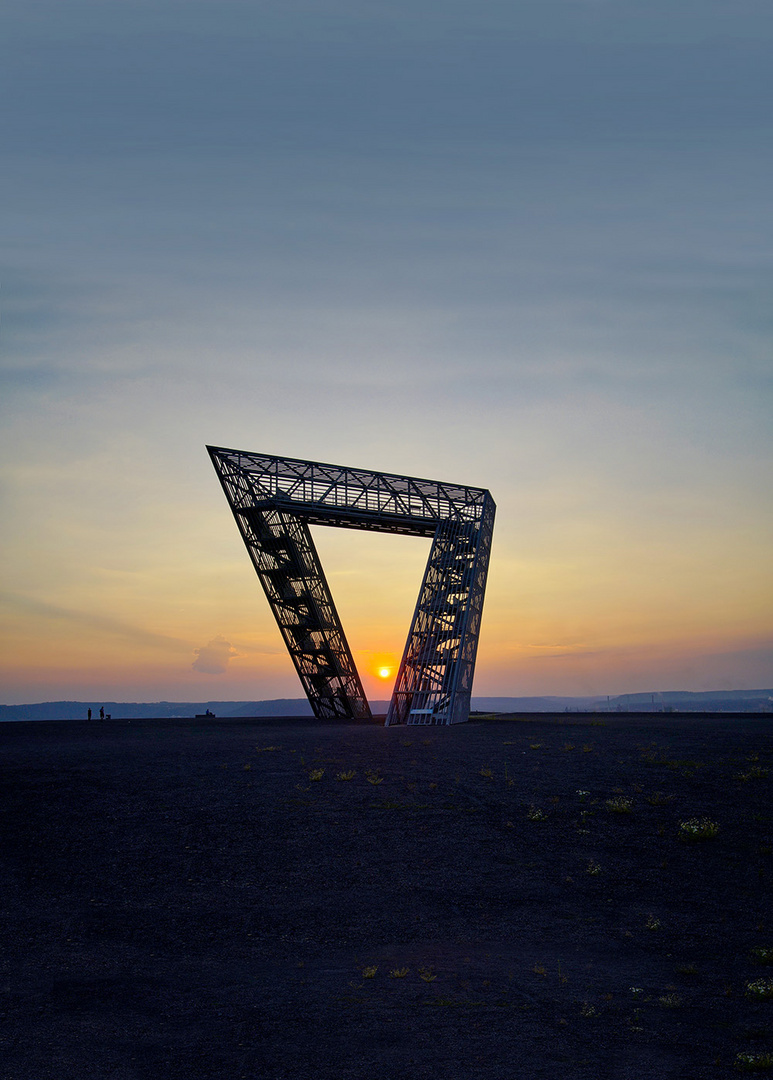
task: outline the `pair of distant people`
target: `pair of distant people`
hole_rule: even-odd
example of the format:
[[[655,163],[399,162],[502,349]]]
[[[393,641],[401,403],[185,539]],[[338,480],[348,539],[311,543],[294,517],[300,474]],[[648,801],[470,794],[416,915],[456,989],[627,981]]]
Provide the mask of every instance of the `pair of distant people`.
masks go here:
[[[99,714],[101,720],[105,720],[105,714],[104,707],[100,707]],[[87,713],[88,722],[92,720],[92,710],[89,706]]]

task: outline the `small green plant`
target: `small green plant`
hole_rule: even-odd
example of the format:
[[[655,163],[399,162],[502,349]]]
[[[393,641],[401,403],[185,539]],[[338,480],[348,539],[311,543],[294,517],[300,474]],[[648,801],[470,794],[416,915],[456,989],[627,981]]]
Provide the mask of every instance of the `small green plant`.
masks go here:
[[[606,806],[611,812],[619,814],[628,814],[632,813],[632,799],[621,796],[606,800]]]
[[[683,1002],[681,997],[675,993],[669,993],[669,994],[662,996],[658,999],[661,1005],[667,1008],[678,1008],[682,1006]]]
[[[325,769],[323,768],[318,768],[310,771],[309,776],[309,781],[320,781],[324,775]]]
[[[773,1069],[773,1054],[765,1052],[761,1053],[746,1052],[742,1052],[736,1055],[735,1067],[740,1071],[757,1072],[768,1071]]]
[[[716,837],[719,831],[719,825],[706,817],[687,819],[679,823],[679,838],[686,842],[692,842],[708,840]]]
[[[362,973],[362,977],[365,978],[370,979],[374,978],[378,970],[378,965],[364,967]]]
[[[733,778],[738,781],[747,782],[758,779],[764,779],[768,774],[769,770],[754,764],[747,772],[735,774]]]
[[[575,792],[582,802],[591,793],[588,791],[579,789]]]
[[[532,805],[527,812],[527,819],[534,822],[543,822],[547,820],[547,814],[540,808]]]
[[[401,979],[406,977],[409,972],[409,967],[401,968],[392,969],[389,973],[389,977],[395,979]]]
[[[490,768],[482,767],[480,770],[480,776],[487,779],[493,779],[493,772]]]
[[[574,749],[575,747],[573,743],[569,742],[568,742],[563,745],[562,749],[565,751],[570,751]]]
[[[422,968],[424,967],[418,969],[419,977],[424,981],[428,983],[434,981],[437,977],[433,972],[431,968]]]
[[[541,743],[533,743],[531,744],[530,745],[530,749],[535,750],[541,748],[543,744]]]
[[[655,916],[651,914],[647,916],[647,920],[645,924],[645,928],[651,931],[655,931],[661,928],[662,925],[660,920],[655,917]]]
[[[765,946],[757,947],[752,950],[752,955],[757,963],[768,966],[773,964],[773,947]]]
[[[262,747],[258,746],[255,748],[258,753],[278,751],[282,749],[280,746],[271,745],[271,746]]]
[[[582,1004],[580,1012],[583,1017],[589,1018],[597,1015],[597,1011],[595,1007],[591,1004],[586,1001]]]
[[[587,865],[586,869],[586,873],[592,876],[596,876],[600,874],[602,869],[600,865],[592,860],[590,860]]]
[[[673,801],[674,795],[666,795],[660,792],[656,792],[646,798],[647,803],[653,806],[663,806],[668,804]]]
[[[351,781],[355,777],[356,773],[353,769],[352,771],[340,772],[336,774],[336,779],[339,781]]]
[[[409,739],[400,739],[400,745],[404,746],[405,747],[411,746],[413,740]]]
[[[635,998],[641,998],[644,992],[644,989],[639,987],[629,987],[630,991]]]
[[[375,785],[381,784],[383,781],[383,777],[378,776],[376,772],[370,771],[366,771],[366,778],[369,783]]]
[[[746,992],[748,996],[758,999],[765,999],[763,1000],[773,999],[773,978],[762,978],[746,984]]]

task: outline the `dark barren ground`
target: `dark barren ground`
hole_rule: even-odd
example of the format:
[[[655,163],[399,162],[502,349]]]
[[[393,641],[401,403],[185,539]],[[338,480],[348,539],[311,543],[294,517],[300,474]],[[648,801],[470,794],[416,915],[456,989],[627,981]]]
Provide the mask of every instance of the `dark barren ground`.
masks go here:
[[[509,722],[479,721],[449,729],[405,729],[268,720],[2,724],[2,934],[5,940],[0,988],[1,1080],[163,1080],[467,1078],[658,1080],[736,1077],[739,1053],[759,1065],[773,1049],[773,1002],[746,989],[773,981],[773,802],[773,719],[633,716],[606,719],[543,715]],[[716,838],[689,843],[679,838],[679,822],[704,815],[720,825]],[[614,799],[631,800],[628,814],[607,806]]]

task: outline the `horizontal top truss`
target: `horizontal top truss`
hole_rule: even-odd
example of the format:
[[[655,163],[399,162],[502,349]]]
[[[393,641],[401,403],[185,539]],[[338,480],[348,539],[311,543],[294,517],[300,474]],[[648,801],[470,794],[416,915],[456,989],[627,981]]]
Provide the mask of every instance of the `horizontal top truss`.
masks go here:
[[[483,489],[385,473],[216,447],[207,447],[228,492],[234,510],[260,509],[262,505],[286,509],[312,525],[326,525],[432,537],[440,522],[451,520],[475,525],[481,520],[489,493]]]

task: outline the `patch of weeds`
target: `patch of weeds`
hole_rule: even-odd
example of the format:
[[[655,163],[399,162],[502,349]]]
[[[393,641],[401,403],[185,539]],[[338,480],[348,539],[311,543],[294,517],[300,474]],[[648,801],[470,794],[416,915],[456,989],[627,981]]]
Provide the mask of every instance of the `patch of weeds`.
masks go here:
[[[587,865],[586,869],[586,873],[592,876],[596,876],[600,874],[602,869],[600,865],[592,860],[590,860]]]
[[[684,964],[682,965],[677,965],[675,969],[677,974],[684,978],[696,978],[699,974],[697,966],[694,964]]]
[[[573,743],[569,742],[568,742],[563,745],[562,749],[565,751],[570,751],[574,749],[575,747]]]
[[[283,748],[280,746],[276,746],[273,745],[264,747],[256,746],[255,748],[258,753],[279,751]]]
[[[632,814],[632,799],[625,797],[619,796],[615,798],[606,800],[606,806],[611,812],[619,814]]]
[[[669,994],[659,997],[658,1001],[663,1007],[670,1008],[679,1008],[683,1005],[683,1000],[677,993],[669,993]]]
[[[400,745],[407,747],[412,745],[413,740],[409,739],[400,739]]]
[[[428,983],[434,981],[437,977],[433,972],[431,967],[429,968],[422,968],[424,967],[418,969],[418,973],[420,978],[424,981]]]
[[[635,998],[641,998],[644,993],[644,989],[639,987],[629,987],[630,991]]]
[[[318,768],[310,771],[309,776],[309,781],[320,781],[325,773],[325,768]]]
[[[651,795],[646,797],[647,803],[653,806],[663,806],[667,805],[673,801],[674,797],[673,795],[667,795],[661,792],[655,792]]]
[[[378,774],[371,770],[366,770],[366,778],[369,783],[375,785],[381,784],[383,781],[383,777],[378,776]]]
[[[544,966],[536,963],[532,969],[533,973],[539,975],[546,976],[546,970]]]
[[[661,758],[660,762],[673,771],[682,770],[688,775],[692,775],[696,769],[705,768],[706,763],[690,759],[675,759]]]
[[[535,750],[541,748],[542,748],[543,744],[541,743],[532,743],[534,744],[530,744],[530,749]]]
[[[409,973],[409,967],[399,968],[392,969],[389,973],[389,977],[393,979],[402,979],[406,977]]]
[[[747,782],[758,779],[762,779],[768,776],[769,770],[754,764],[747,772],[735,774],[733,779],[738,781]]]
[[[582,752],[584,753],[588,753],[592,752],[594,748],[592,744],[584,744],[582,747]]]
[[[581,1016],[588,1018],[592,1017],[597,1015],[597,1009],[591,1004],[586,1001],[582,1004],[580,1012]]]
[[[686,842],[697,842],[712,839],[717,836],[719,829],[719,825],[707,817],[687,819],[679,823],[679,838]]]
[[[527,815],[528,820],[536,822],[543,822],[548,819],[548,815],[540,808],[532,805],[528,808]]]
[[[493,772],[490,768],[482,767],[479,774],[482,777],[488,779],[493,780]]]
[[[655,931],[660,929],[662,925],[660,920],[655,917],[655,916],[651,914],[647,916],[647,920],[645,924],[645,928],[651,931]]]
[[[362,973],[362,977],[368,979],[374,978],[378,970],[378,965],[364,967]]]
[[[773,1054],[765,1052],[761,1053],[747,1052],[741,1052],[736,1055],[735,1066],[739,1071],[756,1072],[768,1071],[773,1070]]]
[[[576,794],[580,799],[582,801],[591,793],[587,790],[583,790],[577,789]]]
[[[756,962],[763,965],[769,966],[773,965],[773,947],[767,946],[763,946],[752,949],[752,955]]]
[[[750,997],[760,1000],[764,1000],[773,999],[773,978],[762,978],[746,984],[746,994]]]
[[[351,781],[356,775],[356,771],[350,770],[351,771],[340,772],[336,774],[336,780],[341,781]]]

